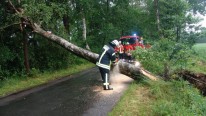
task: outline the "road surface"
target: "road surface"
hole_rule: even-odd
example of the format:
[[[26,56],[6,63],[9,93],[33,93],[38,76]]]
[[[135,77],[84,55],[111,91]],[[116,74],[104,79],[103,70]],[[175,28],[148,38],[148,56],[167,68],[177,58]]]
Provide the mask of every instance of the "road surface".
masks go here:
[[[127,76],[117,73],[119,69],[115,69],[115,73],[111,73],[111,79],[112,87],[115,89],[107,91],[103,90],[102,85],[100,74],[98,68],[92,68],[71,76],[66,77],[60,80],[54,81],[39,87],[34,88],[29,90],[14,94],[4,98],[0,98],[0,116],[106,116],[108,112],[110,112],[129,85],[133,80]]]

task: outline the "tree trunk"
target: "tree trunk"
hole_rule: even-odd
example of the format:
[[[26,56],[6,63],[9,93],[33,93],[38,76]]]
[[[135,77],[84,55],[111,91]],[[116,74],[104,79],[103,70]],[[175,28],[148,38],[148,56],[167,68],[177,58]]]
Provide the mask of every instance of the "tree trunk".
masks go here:
[[[83,39],[86,45],[86,49],[89,50],[90,50],[90,48],[87,42],[86,37],[86,20],[84,14],[82,12],[82,25],[83,25],[82,29],[82,33]]]
[[[28,40],[26,31],[25,27],[24,20],[22,17],[21,20],[20,29],[22,33],[23,47],[24,59],[24,63],[25,69],[27,74],[29,74],[30,70],[29,60],[28,53]]]
[[[154,4],[156,13],[156,21],[157,25],[158,35],[161,36],[160,22],[159,11],[159,7],[158,3],[159,5],[159,0],[154,0]]]
[[[35,24],[34,24],[33,28],[36,33],[45,37],[51,41],[55,42],[56,43],[64,48],[78,56],[87,60],[93,63],[96,63],[97,57],[98,59],[98,54],[92,52],[79,47],[71,43],[60,37],[53,34],[54,33],[49,33],[41,28],[40,27],[39,25]]]
[[[176,29],[176,41],[177,43],[180,39],[180,26],[177,26]]]
[[[34,32],[45,37],[51,41],[55,42],[56,43],[64,48],[78,56],[87,60],[95,64],[99,55],[90,51],[83,49],[71,43],[60,37],[55,35],[56,34],[48,33],[39,26],[40,25],[34,24],[33,26]],[[124,62],[120,60],[117,66],[119,67],[120,73],[124,74],[134,79],[136,79],[137,76],[132,76],[140,73],[144,75],[152,80],[157,80],[158,78],[154,76],[150,73],[142,68],[138,62],[137,62],[133,64],[129,64],[131,63]]]
[[[139,76],[136,76],[140,74],[141,74],[147,77],[152,80],[156,80],[155,81],[159,79],[148,71],[146,70],[142,67],[141,66],[139,62],[137,62],[137,61],[132,64],[130,63],[125,62],[121,60],[118,62],[118,65],[120,73],[124,74],[136,80]]]
[[[28,41],[26,33],[24,29],[23,30],[22,34],[23,36],[23,42],[24,56],[24,64],[26,71],[27,74],[29,74],[30,70],[29,60],[28,55]]]
[[[63,22],[66,32],[67,30],[68,35],[70,35],[70,20],[69,16],[65,15],[63,17]]]

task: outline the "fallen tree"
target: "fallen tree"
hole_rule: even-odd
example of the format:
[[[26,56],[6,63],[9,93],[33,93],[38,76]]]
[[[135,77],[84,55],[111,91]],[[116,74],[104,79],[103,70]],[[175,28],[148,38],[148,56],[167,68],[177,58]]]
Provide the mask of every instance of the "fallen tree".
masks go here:
[[[58,36],[52,33],[49,33],[41,28],[38,24],[34,23],[32,26],[34,32],[38,34],[43,36],[51,41],[52,41],[66,49],[76,55],[89,61],[93,63],[96,63],[96,61],[99,55],[90,51],[86,50],[75,45],[65,40],[65,39]],[[120,60],[117,66],[119,67],[120,73],[124,74],[136,80],[137,76],[132,76],[138,74],[140,74],[139,73],[147,77],[152,80],[158,80],[158,78],[142,67],[141,66],[139,62],[136,62],[132,64],[125,62],[124,62]]]
[[[89,61],[93,63],[96,63],[97,59],[99,55],[90,51],[87,50],[79,47],[69,42],[63,38],[60,37],[52,33],[48,32],[41,28],[41,26],[36,23],[35,24],[32,20],[25,16],[23,16],[23,8],[20,13],[17,9],[12,3],[10,0],[8,0],[8,3],[10,7],[10,11],[11,10],[17,14],[20,18],[21,20],[21,24],[20,28],[29,27],[36,33],[42,36],[43,36],[49,40],[53,42],[54,42],[59,45],[76,55]],[[136,62],[132,64],[125,62],[124,62],[120,60],[116,66],[118,66],[120,71],[120,73],[124,74],[134,79],[137,79],[137,76],[134,76],[132,75],[141,74],[147,77],[152,80],[158,80],[158,78],[154,76],[148,71],[147,71],[142,67],[141,66],[139,62]]]

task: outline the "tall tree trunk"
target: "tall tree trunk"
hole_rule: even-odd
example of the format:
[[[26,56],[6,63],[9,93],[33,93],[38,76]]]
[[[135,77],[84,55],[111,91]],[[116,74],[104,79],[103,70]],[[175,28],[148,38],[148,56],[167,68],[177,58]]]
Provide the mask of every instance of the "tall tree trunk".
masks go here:
[[[30,68],[28,54],[28,41],[26,33],[24,29],[23,28],[23,33],[22,31],[23,37],[23,42],[24,56],[24,64],[26,71],[27,75],[30,71]]]
[[[22,17],[21,20],[20,29],[22,33],[23,46],[24,58],[24,63],[25,69],[27,74],[29,74],[30,70],[29,60],[28,55],[28,40],[26,31],[25,27],[26,28],[25,22],[23,21],[25,21]]]
[[[89,50],[90,50],[90,48],[87,42],[86,37],[86,28],[87,30],[86,25],[86,21],[84,13],[82,13],[82,26],[83,24],[82,31],[82,36],[84,41],[86,45],[86,49]]]
[[[38,34],[43,36],[51,41],[52,41],[66,49],[71,52],[78,56],[87,60],[93,63],[96,63],[97,59],[99,55],[90,51],[83,49],[69,42],[62,38],[51,33],[48,33],[39,26],[40,25],[34,24],[33,26],[34,32],[36,32]],[[138,62],[134,63],[136,64],[132,64],[125,62],[124,62],[120,60],[117,66],[119,67],[120,71],[120,73],[127,75],[136,80],[137,76],[133,76],[139,73],[143,74],[144,75],[152,80],[158,80],[158,78],[154,76],[150,73],[142,68]]]
[[[180,26],[176,26],[176,42],[178,42],[180,38]]]
[[[70,36],[70,19],[69,21],[70,18],[66,15],[64,15],[63,18],[63,22],[65,29]]]
[[[26,22],[24,18],[22,16],[20,19],[20,23],[21,22],[19,26],[20,26],[20,29],[22,33],[23,43],[24,60],[24,64],[27,75],[28,74],[30,73],[29,56],[28,58],[28,40],[26,30],[26,26],[28,26],[24,23]],[[17,14],[23,14],[24,10],[21,8],[20,7],[18,8],[15,7],[10,0],[8,0],[9,4]],[[21,0],[18,0],[18,4],[22,3],[21,2]]]
[[[156,15],[156,20],[158,33],[159,37],[161,37],[161,32],[160,23],[159,10],[159,0],[154,0],[154,3]]]

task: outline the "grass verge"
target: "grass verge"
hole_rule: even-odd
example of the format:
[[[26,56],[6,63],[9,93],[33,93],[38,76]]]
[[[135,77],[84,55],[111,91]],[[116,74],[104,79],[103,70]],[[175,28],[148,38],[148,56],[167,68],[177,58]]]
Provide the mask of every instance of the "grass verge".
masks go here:
[[[76,73],[89,68],[94,67],[94,64],[88,63],[84,64],[83,64],[76,66],[71,67],[66,69],[60,70],[53,72],[48,72],[41,74],[36,74],[35,76],[31,77],[20,77],[10,78],[0,82],[0,97],[6,96],[7,95],[13,93],[30,88],[43,84],[56,79],[62,78],[69,75]]]
[[[191,85],[186,81],[181,80],[175,81],[174,80],[170,81],[157,81],[143,80],[140,82],[134,82],[128,89],[122,97],[119,102],[109,114],[109,116],[165,116],[205,116],[206,112],[206,98],[200,95],[199,91]],[[195,51],[195,53],[190,55],[189,64],[186,68],[191,71],[198,73],[206,73],[206,56],[205,58],[206,50],[206,44],[196,44],[193,48]],[[149,62],[150,59],[146,56],[147,57],[141,57],[142,59],[146,58],[145,62],[148,64],[148,68],[157,70],[156,69],[160,68],[161,69],[160,65],[153,65],[156,67],[151,68],[151,63],[162,62],[157,55],[157,61],[153,60],[153,62]],[[151,59],[152,60],[153,56]]]
[[[109,114],[109,116],[124,116],[122,115],[129,116],[169,116],[167,115],[174,116],[193,116],[195,115],[202,116],[206,114],[206,99],[202,96],[199,94],[198,90],[189,85],[187,82],[183,81],[173,81],[169,82],[161,81],[156,82],[148,80],[144,80],[143,82],[133,83],[129,88],[124,95],[120,100],[120,101],[115,107]]]
[[[141,84],[136,84],[134,81],[129,87],[128,89],[121,98],[117,105],[116,105],[112,111],[113,112],[108,113],[109,116],[147,116],[149,112],[148,110],[152,109],[150,108],[149,107],[153,100],[152,100],[150,96],[151,96],[149,92],[149,88]]]
[[[206,43],[197,43],[199,44],[195,44],[193,47],[193,50],[196,52],[188,59],[190,59],[189,61],[189,65],[187,67],[188,70],[199,73],[203,73],[206,74],[206,54],[205,56],[206,52]]]

